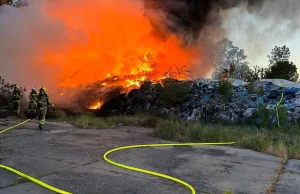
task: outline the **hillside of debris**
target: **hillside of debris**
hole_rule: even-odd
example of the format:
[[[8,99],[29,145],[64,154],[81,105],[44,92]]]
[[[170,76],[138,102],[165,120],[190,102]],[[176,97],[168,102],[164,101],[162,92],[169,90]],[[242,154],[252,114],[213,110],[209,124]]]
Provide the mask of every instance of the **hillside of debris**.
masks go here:
[[[165,79],[162,84],[158,83],[154,84],[150,82],[146,82],[138,89],[132,90],[127,94],[112,95],[96,114],[99,116],[106,116],[128,114],[133,114],[136,110],[145,109],[152,110],[184,120],[196,120],[213,121],[220,120],[228,122],[250,122],[262,125],[277,124],[279,119],[281,123],[289,122],[294,123],[300,121],[300,83],[292,82],[286,80],[276,79],[264,79],[251,83],[247,83],[241,80],[235,79],[224,81],[219,81],[208,79],[200,79],[196,81],[180,81],[173,79]]]
[[[238,79],[217,80],[207,79],[201,79],[193,81],[180,81],[172,78],[168,78],[157,82],[146,81],[138,88],[124,91],[124,88],[115,86],[109,87],[99,84],[95,84],[87,88],[75,89],[63,92],[69,94],[69,98],[61,101],[65,103],[61,108],[67,113],[74,113],[75,109],[79,113],[82,111],[94,112],[97,116],[105,117],[119,115],[130,115],[142,110],[148,110],[183,120],[202,120],[208,122],[213,122],[220,121],[238,123],[249,123],[264,126],[275,125],[287,123],[300,123],[300,83],[281,79],[262,79],[258,81],[248,83]],[[9,97],[12,84],[7,83],[0,76],[1,82],[1,105],[0,116],[8,116],[10,112],[7,109],[5,105],[9,104]],[[98,107],[92,109],[86,104],[98,102]],[[27,104],[23,102],[21,109],[26,115],[26,110]],[[47,117],[52,117],[54,113],[50,111]],[[71,105],[66,107],[66,103]]]

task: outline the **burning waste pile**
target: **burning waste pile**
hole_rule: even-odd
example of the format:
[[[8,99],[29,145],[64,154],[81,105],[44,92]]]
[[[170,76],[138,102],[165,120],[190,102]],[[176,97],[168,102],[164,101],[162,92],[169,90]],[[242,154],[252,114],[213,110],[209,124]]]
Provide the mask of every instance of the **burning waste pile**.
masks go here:
[[[88,89],[82,90],[78,90],[73,99],[76,105],[85,104],[89,101],[92,102],[91,106],[81,106],[81,108],[93,110],[97,116],[129,115],[134,113],[138,110],[145,109],[176,117],[183,120],[196,120],[213,121],[220,120],[228,122],[245,122],[250,121],[263,124],[277,124],[277,118],[279,115],[281,122],[295,122],[300,120],[300,84],[285,80],[273,79],[263,79],[250,84],[238,79],[230,79],[227,81],[221,81],[206,79],[201,79],[194,81],[180,81],[169,77],[158,82],[145,81],[135,88],[116,86],[107,87],[99,83],[95,84]]]
[[[227,34],[221,25],[232,19],[225,13],[236,8],[243,8],[242,14],[246,11],[253,12],[267,7],[273,13],[273,7],[266,1],[240,0],[226,1],[212,0],[208,1],[184,0],[145,0],[141,1],[121,0],[103,1],[89,0],[90,3],[83,3],[79,0],[53,2],[45,0],[30,1],[27,6],[22,6],[18,9],[12,9],[8,5],[1,6],[1,17],[0,24],[5,24],[7,28],[3,32],[4,43],[0,50],[4,54],[8,49],[20,51],[13,55],[2,55],[1,60],[5,66],[0,73],[9,80],[31,87],[37,82],[38,87],[44,86],[48,89],[50,98],[59,107],[69,110],[77,109],[94,112],[99,116],[121,115],[134,113],[137,109],[149,109],[186,120],[205,120],[222,119],[228,121],[242,121],[248,118],[253,119],[262,118],[261,114],[266,115],[268,121],[275,122],[277,117],[273,110],[277,108],[281,116],[287,116],[291,122],[299,118],[299,87],[285,86],[280,86],[272,81],[262,81],[252,84],[246,84],[234,79],[232,84],[212,80],[202,79],[190,82],[196,78],[207,76],[218,62],[219,47],[216,41],[225,38]],[[8,104],[9,92],[4,92],[3,105]],[[283,91],[283,99],[281,103],[287,110],[277,105]],[[30,43],[34,49],[28,49],[28,44],[20,44],[20,42]],[[84,14],[77,14],[81,10],[89,10]],[[273,17],[277,19],[274,24],[278,24],[279,17]],[[27,29],[25,33],[17,29]],[[44,26],[41,28],[35,28],[31,26]],[[7,23],[8,19],[15,22]],[[40,18],[35,21],[31,18]],[[18,74],[23,76],[14,76]]]

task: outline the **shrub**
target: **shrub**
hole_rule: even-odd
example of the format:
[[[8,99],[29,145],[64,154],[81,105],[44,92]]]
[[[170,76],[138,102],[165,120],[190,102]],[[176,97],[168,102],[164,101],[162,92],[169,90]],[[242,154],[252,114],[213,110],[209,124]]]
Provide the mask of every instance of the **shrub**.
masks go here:
[[[263,88],[255,89],[254,87],[254,83],[252,82],[250,82],[248,86],[248,90],[249,94],[257,94],[261,96],[264,95],[264,92]]]
[[[52,112],[49,114],[48,112],[48,118],[52,118],[58,120],[65,120],[67,116],[67,114],[62,110],[57,110]]]
[[[242,78],[244,81],[252,83],[260,79],[265,77],[265,72],[267,71],[263,68],[256,65],[256,66],[253,67],[253,69],[249,69],[243,74]]]
[[[231,98],[233,93],[233,86],[229,81],[223,80],[225,81],[220,81],[218,87],[217,86],[217,91],[223,96],[223,100],[224,102],[228,102]]]
[[[270,126],[270,119],[273,113],[274,112],[268,109],[267,108],[264,104],[260,104],[257,112],[256,115],[260,122],[259,121],[259,125],[263,127],[266,127]]]
[[[287,108],[283,106],[279,106],[278,108],[278,112],[279,122],[281,124],[287,124],[288,119],[288,115]]]
[[[163,84],[165,86],[161,89],[160,94],[160,98],[165,105],[170,106],[174,106],[186,102],[189,96],[191,89],[187,83],[182,82],[182,83],[172,79],[166,79]]]

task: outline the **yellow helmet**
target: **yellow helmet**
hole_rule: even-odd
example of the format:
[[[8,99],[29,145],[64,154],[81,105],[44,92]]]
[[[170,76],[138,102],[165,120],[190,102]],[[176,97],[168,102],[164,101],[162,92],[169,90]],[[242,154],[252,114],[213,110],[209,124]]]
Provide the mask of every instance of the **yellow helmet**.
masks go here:
[[[44,87],[43,87],[39,90],[42,91],[46,92],[46,88]]]

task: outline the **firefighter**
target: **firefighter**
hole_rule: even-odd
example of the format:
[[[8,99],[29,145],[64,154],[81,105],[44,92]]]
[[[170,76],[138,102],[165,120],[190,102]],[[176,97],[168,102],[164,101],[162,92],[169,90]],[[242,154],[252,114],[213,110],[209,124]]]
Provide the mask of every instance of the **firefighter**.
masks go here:
[[[232,64],[230,64],[230,68],[229,73],[231,78],[233,78],[233,74],[235,70],[235,66]]]
[[[47,108],[48,106],[52,106],[53,110],[55,110],[54,104],[52,104],[46,92],[46,88],[42,87],[39,91],[39,95],[37,97],[37,110],[39,122],[39,128],[42,129],[43,129],[45,122],[45,117],[47,112]]]
[[[37,103],[37,93],[35,88],[32,88],[32,90],[29,96],[30,101],[29,103],[29,107],[28,109],[30,114],[32,115],[36,115]]]
[[[11,102],[13,106],[14,113],[18,116],[19,116],[20,112],[20,103],[21,99],[23,96],[20,91],[18,85],[15,85],[14,88],[12,96]]]

